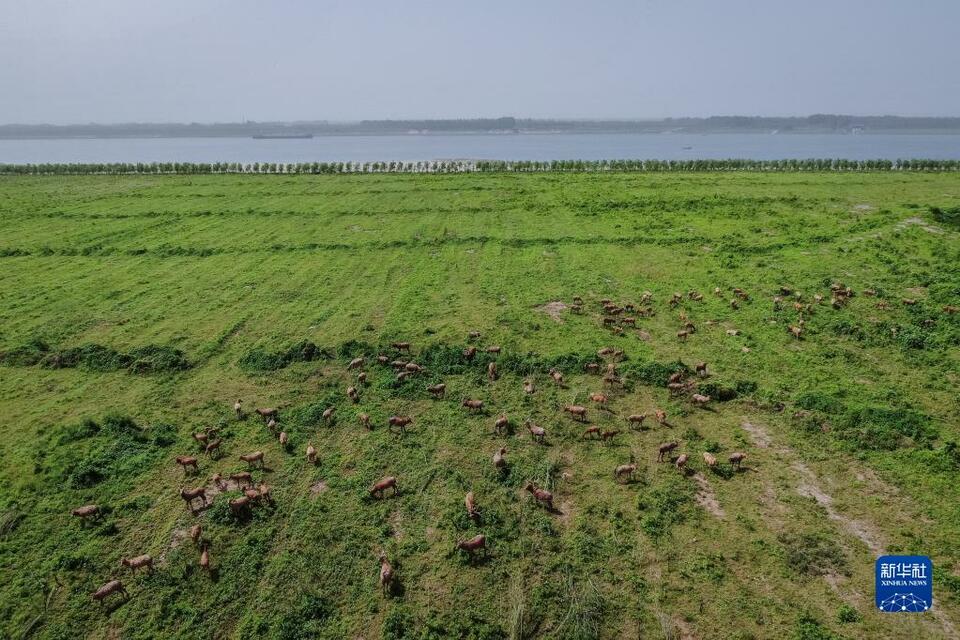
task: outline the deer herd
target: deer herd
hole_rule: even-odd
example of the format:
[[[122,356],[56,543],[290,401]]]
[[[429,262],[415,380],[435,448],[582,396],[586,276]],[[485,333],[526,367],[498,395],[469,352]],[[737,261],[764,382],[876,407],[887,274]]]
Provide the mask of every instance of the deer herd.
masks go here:
[[[248,467],[227,476],[241,495],[227,501],[232,515],[243,516],[256,505],[272,504],[272,489],[262,482],[255,485],[251,472],[264,470],[265,452],[259,450],[236,457]],[[602,324],[617,334],[636,326],[636,318],[654,315],[651,292],[644,292],[638,304],[618,304],[608,299],[601,300]],[[698,362],[690,379],[684,371],[675,372],[664,382],[672,396],[686,395],[693,406],[706,407],[712,400],[710,394],[696,392],[696,379],[709,377],[707,362]],[[808,303],[799,292],[783,286],[774,298],[774,310],[782,310],[789,297],[799,318],[787,328],[797,340],[803,337],[805,320],[825,298],[817,293]],[[211,485],[180,488],[179,494],[192,516],[210,506],[213,495],[229,488],[220,473],[211,476]],[[589,362],[583,368],[584,373],[598,375],[603,372],[602,382],[613,389],[622,383],[616,366],[624,357],[624,351],[604,346],[596,355],[607,363]],[[565,404],[560,408],[576,422],[588,423],[590,411],[604,411],[615,417],[609,408],[610,396],[603,391],[588,393],[587,398],[596,408],[592,409],[580,404]],[[353,405],[362,402],[362,390],[367,384],[366,355],[351,359],[345,368],[356,373],[357,386],[349,386],[345,394]],[[215,427],[192,434],[202,453],[211,460],[220,459],[223,441]],[[254,412],[276,438],[285,452],[289,443],[288,432],[279,430],[280,408],[254,408]],[[377,364],[394,367],[398,381],[423,373],[426,368],[414,362],[381,354],[376,357]],[[656,446],[657,463],[669,462],[685,475],[691,455],[682,452],[674,459],[671,454],[681,446],[676,439]],[[201,524],[194,524],[188,533],[199,552],[198,565],[207,572],[211,569],[210,543],[203,538]],[[387,475],[368,489],[369,499],[380,500],[398,495],[398,479]],[[552,493],[529,479],[523,486],[535,502],[551,512],[555,511]],[[92,594],[93,600],[102,603],[113,594],[126,599],[130,596],[119,579],[111,579]],[[457,542],[454,548],[471,556],[488,550],[487,536],[480,534]],[[151,574],[154,570],[154,559],[147,554],[121,558],[121,566],[133,573],[142,568]],[[621,431],[592,425],[582,431],[582,440],[612,441]],[[632,481],[639,467],[631,454],[629,463],[620,464],[613,469],[613,480],[619,484]],[[851,288],[835,283],[831,288],[830,306],[841,309],[855,295]],[[380,552],[380,587],[388,592],[395,579],[395,571],[384,552]],[[197,455],[179,455],[174,459],[185,477],[198,474],[200,467]],[[104,511],[95,503],[72,509],[71,514],[83,522],[99,519]],[[523,423],[534,442],[547,445],[547,430],[529,418]],[[494,470],[501,475],[508,471],[507,448],[501,445],[492,454]],[[464,502],[468,518],[475,523],[481,519],[476,496],[472,490],[465,495]],[[414,420],[411,416],[393,415],[387,419],[387,428],[404,433]],[[696,326],[681,312],[677,338],[683,342],[696,332]],[[703,294],[689,290],[686,295],[674,292],[668,303],[672,310],[684,300],[703,301]],[[643,428],[649,413],[630,413],[622,418],[628,428]],[[493,432],[499,436],[509,434],[511,419],[501,413],[493,422]],[[484,413],[486,405],[482,399],[463,398],[460,406],[472,413]],[[750,300],[750,295],[735,287],[729,303],[734,310]],[[439,382],[425,387],[431,397],[440,400],[446,397],[447,383]],[[740,470],[747,455],[737,450],[726,457],[732,469]],[[656,407],[651,415],[658,427],[670,427],[665,410]],[[547,372],[555,385],[566,389],[564,374],[558,367]],[[312,465],[318,463],[318,449],[309,441],[305,448],[306,461]],[[411,342],[394,342],[390,345],[396,354],[412,355]],[[485,366],[488,381],[496,381],[501,373],[496,362],[492,360]],[[709,468],[717,468],[719,461],[712,451],[702,451],[703,463]],[[477,357],[477,346],[469,346],[462,351],[462,359],[469,364]],[[237,420],[245,418],[243,399],[237,399],[232,408]],[[521,383],[525,395],[536,393],[534,381],[528,378]],[[570,307],[572,313],[583,313],[584,301],[578,295]],[[357,418],[364,428],[373,429],[370,415],[361,412]],[[334,406],[323,411],[322,420],[328,424],[333,420]],[[499,345],[485,347],[484,352],[496,356],[503,351]],[[470,331],[468,341],[479,340],[480,332]],[[716,288],[713,295],[723,298],[723,290]],[[956,313],[956,307],[946,307],[944,313]],[[738,330],[728,329],[728,335],[738,335]],[[863,296],[875,295],[871,290],[865,290]]]

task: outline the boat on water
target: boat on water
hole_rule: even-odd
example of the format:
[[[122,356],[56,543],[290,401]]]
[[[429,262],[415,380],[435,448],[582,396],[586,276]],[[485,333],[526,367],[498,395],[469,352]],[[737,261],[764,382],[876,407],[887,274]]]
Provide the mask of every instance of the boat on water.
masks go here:
[[[308,133],[298,134],[300,133],[292,134],[259,134],[251,136],[254,139],[313,139],[313,134]]]

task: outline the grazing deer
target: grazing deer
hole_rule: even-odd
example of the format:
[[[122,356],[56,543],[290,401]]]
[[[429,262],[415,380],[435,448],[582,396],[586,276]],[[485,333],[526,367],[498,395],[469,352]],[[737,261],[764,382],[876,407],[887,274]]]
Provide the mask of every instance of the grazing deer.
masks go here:
[[[286,448],[288,444],[289,440],[288,434],[284,431],[281,431],[278,438],[279,443],[281,447]]]
[[[479,516],[479,512],[476,506],[475,498],[474,493],[471,491],[465,495],[465,499],[464,501],[468,516],[472,520],[476,520]]]
[[[435,397],[440,398],[444,398],[445,396],[446,385],[443,383],[438,384],[427,387],[427,391]]]
[[[98,519],[101,515],[101,511],[99,506],[94,504],[89,504],[73,509],[71,512],[72,515],[81,519],[81,522],[85,522],[90,518]]]
[[[585,371],[589,373],[599,373],[599,364],[595,363],[588,363],[584,365]]]
[[[121,558],[121,565],[130,568],[132,573],[136,573],[137,569],[144,567],[146,568],[148,573],[152,573],[154,568],[153,563],[153,558],[147,554],[142,555],[129,558]]]
[[[697,375],[701,377],[705,377],[708,375],[707,364],[706,362],[700,362],[695,365],[695,370]]]
[[[192,456],[177,456],[175,459],[177,464],[183,468],[185,475],[187,472],[187,468],[192,467],[195,473],[199,471],[198,467],[197,458]]]
[[[317,455],[317,451],[312,443],[308,443],[306,450],[306,455],[307,459],[310,464],[316,464]]]
[[[619,482],[626,476],[629,480],[633,480],[637,465],[634,463],[618,465],[614,470],[615,480]]]
[[[665,455],[671,452],[678,447],[678,442],[674,441],[674,442],[665,443],[658,445],[658,455],[657,462],[663,462]]]
[[[494,381],[498,378],[497,370],[497,366],[495,362],[492,361],[488,363],[487,373],[489,381]]]
[[[534,439],[538,442],[543,443],[545,438],[546,433],[545,429],[541,427],[536,425],[530,421],[526,421],[526,426],[528,430],[531,434]]]
[[[712,396],[695,393],[691,397],[691,402],[696,405],[703,406],[710,402]]]
[[[747,457],[745,453],[739,452],[733,452],[729,457],[729,461],[736,469],[740,469],[741,465],[743,461]]]
[[[252,480],[252,474],[248,471],[231,474],[229,477],[236,485],[241,490],[245,484],[249,488],[253,487]]]
[[[362,367],[365,361],[363,356],[352,359],[348,365],[348,370],[356,369]]]
[[[414,362],[409,362],[404,365],[404,369],[408,372],[412,374],[421,373],[425,370],[420,365]]]
[[[123,586],[120,580],[111,580],[103,585],[92,594],[91,597],[102,605],[103,601],[109,596],[115,593],[121,594],[125,600],[129,599],[129,595]]]
[[[262,468],[264,465],[264,455],[263,451],[257,451],[247,454],[239,455],[240,460],[248,463],[248,467],[254,466],[254,463],[258,463],[258,466]]]
[[[278,408],[256,408],[255,411],[266,423],[270,418],[278,418]]]
[[[385,355],[378,355],[377,358],[377,362],[382,365],[386,365],[389,361],[389,357]]]
[[[331,419],[335,410],[335,406],[329,406],[322,414],[322,418],[325,422],[329,422]]]
[[[208,441],[208,436],[206,432],[198,432],[193,434],[193,437],[197,442],[202,449],[207,445]]]
[[[614,437],[619,434],[619,430],[606,430],[601,433],[601,437],[604,442],[606,442],[610,440]]]
[[[482,534],[478,534],[472,538],[465,540],[461,540],[456,543],[455,549],[466,551],[471,558],[473,557],[474,553],[482,550],[485,556],[487,552],[486,537]]]
[[[600,427],[596,425],[592,425],[585,430],[582,434],[582,438],[586,438],[589,436],[593,436],[600,437]]]
[[[690,334],[691,333],[687,330],[681,330],[676,332],[676,337],[682,341],[686,341],[686,340]]]
[[[563,386],[563,374],[555,369],[550,369],[549,373],[555,383],[559,386]]]
[[[214,473],[210,479],[211,483],[220,490],[225,490],[225,484],[220,473]]]
[[[242,400],[238,399],[234,405],[234,410],[238,421],[243,419],[242,404]]]
[[[507,450],[502,446],[493,456],[493,463],[496,469],[502,472],[506,467],[506,462],[505,455]]]
[[[665,411],[661,409],[657,408],[654,413],[657,423],[662,426],[669,426],[667,420],[667,415]]]
[[[205,453],[212,459],[215,451],[219,455],[222,442],[222,438],[217,438],[206,445],[205,449]]]
[[[358,419],[362,426],[371,431],[371,420],[369,415],[365,413],[358,414]]]
[[[632,414],[627,417],[628,423],[632,425],[634,424],[639,425],[641,428],[647,416],[645,412],[640,414]]]
[[[211,568],[210,564],[210,556],[207,543],[202,546],[201,554],[199,560],[199,565],[201,569],[209,573]]]
[[[468,340],[473,340],[477,339],[481,337],[481,333],[479,331],[473,330],[468,333]]]
[[[489,346],[485,349],[487,353],[498,354],[501,352],[501,347],[496,345],[492,345],[494,346]]]
[[[246,495],[229,500],[228,504],[231,512],[234,516],[239,516],[246,513],[249,509],[251,499]]]
[[[271,433],[275,433],[277,428],[277,423],[276,421],[272,416],[267,423],[267,425],[266,425],[268,429]]]
[[[715,456],[708,452],[703,452],[703,458],[708,467],[712,468],[716,467],[717,461]]]
[[[388,428],[392,431],[392,427],[398,427],[401,433],[405,434],[406,427],[412,423],[412,418],[408,416],[391,416],[388,421]]]
[[[551,492],[538,488],[533,482],[527,482],[523,489],[528,490],[538,502],[546,506],[550,511],[554,511],[553,499],[553,495]]]
[[[347,390],[347,396],[354,404],[358,403],[360,399],[358,391],[356,387],[350,386]]]
[[[204,487],[198,487],[193,489],[182,488],[180,494],[186,503],[188,508],[192,513],[194,512],[193,505],[193,501],[198,498],[201,499],[204,508],[207,504],[206,493]]]
[[[369,489],[369,494],[373,497],[379,499],[383,499],[385,490],[389,488],[393,490],[393,495],[397,495],[397,479],[391,476],[387,476],[376,483]]]
[[[505,415],[501,415],[494,421],[494,433],[500,434],[507,431],[509,427],[509,418]]]
[[[589,394],[589,398],[591,401],[601,405],[605,405],[609,399],[607,395],[597,392]]]
[[[530,380],[524,380],[523,385],[523,389],[526,394],[533,394],[535,391],[534,383]]]
[[[387,558],[385,553],[381,553],[379,557],[380,564],[379,581],[380,587],[384,594],[389,593],[394,577],[394,570]]]
[[[394,349],[408,353],[410,353],[411,349],[411,344],[408,342],[394,342],[390,344]]]
[[[464,399],[462,402],[462,406],[478,412],[483,410],[484,404],[482,400],[474,399]]]
[[[597,355],[602,358],[613,354],[615,350],[611,347],[607,346],[603,347],[597,351]]]
[[[587,410],[586,407],[581,406],[577,405],[568,405],[564,407],[564,411],[569,413],[575,419],[581,421],[586,421],[586,414]]]
[[[199,545],[202,539],[202,527],[200,524],[196,524],[190,527],[189,534],[191,539],[193,543]]]
[[[471,347],[465,348],[462,353],[464,358],[469,362],[472,362],[477,352],[477,348],[472,346]]]
[[[688,454],[685,453],[680,455],[677,459],[675,463],[676,468],[681,471],[685,469],[688,459],[689,459]]]
[[[801,337],[803,330],[801,326],[791,325],[790,324],[789,329],[790,332],[798,341]]]

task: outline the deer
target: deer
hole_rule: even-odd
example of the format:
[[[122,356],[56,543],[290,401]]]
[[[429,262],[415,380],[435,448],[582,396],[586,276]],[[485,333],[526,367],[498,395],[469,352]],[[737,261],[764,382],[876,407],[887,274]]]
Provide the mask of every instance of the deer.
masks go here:
[[[382,499],[384,496],[385,490],[389,488],[392,489],[394,497],[397,493],[397,479],[392,476],[388,476],[375,483],[369,490],[370,496],[377,499]]]
[[[222,442],[222,438],[218,438],[208,443],[205,447],[205,453],[209,456],[207,457],[213,458],[214,451],[219,455]]]
[[[81,522],[86,522],[88,518],[98,519],[101,515],[101,510],[99,506],[94,504],[89,504],[73,509],[71,512],[72,515],[81,519]]]
[[[402,351],[410,354],[411,348],[411,344],[408,342],[392,342],[390,346],[398,351]]]
[[[475,498],[474,494],[471,490],[465,496],[464,502],[468,516],[472,520],[476,520],[479,516],[479,512],[476,506]]]
[[[592,425],[583,432],[581,437],[585,439],[589,436],[595,436],[599,438],[601,434],[600,433],[600,427],[596,425]]]
[[[326,422],[330,422],[335,410],[335,406],[330,406],[323,411],[322,416],[322,420]]]
[[[404,365],[404,370],[410,374],[422,373],[424,371],[423,367],[418,364],[414,362],[409,362]]]
[[[477,352],[477,348],[472,346],[471,347],[465,348],[462,353],[463,357],[468,361],[466,362],[472,362]]]
[[[177,464],[183,468],[184,474],[186,474],[188,467],[192,467],[195,473],[199,471],[198,467],[197,458],[193,456],[177,456],[175,459]]]
[[[709,403],[712,396],[695,393],[691,397],[691,402],[696,405],[703,406]]]
[[[677,331],[676,335],[678,339],[682,341],[686,341],[690,333],[688,330],[684,329],[685,330],[681,330]]]
[[[406,427],[412,423],[412,418],[408,416],[391,416],[388,420],[388,428],[392,431],[392,427],[398,427],[401,433],[405,433]]]
[[[231,512],[234,516],[239,516],[247,512],[250,506],[250,497],[245,495],[229,500],[228,504]]]
[[[470,409],[474,411],[479,412],[483,410],[484,404],[482,400],[474,399],[464,399],[461,406]]]
[[[285,450],[288,444],[289,438],[287,432],[281,431],[278,437],[279,443]]]
[[[571,415],[575,419],[582,422],[586,420],[586,415],[587,411],[586,407],[581,406],[577,405],[566,405],[563,410]]]
[[[667,443],[663,443],[658,446],[658,455],[657,462],[663,462],[665,455],[671,452],[678,447],[678,442],[674,441]]]
[[[486,353],[497,354],[501,353],[501,347],[496,345],[486,347]]]
[[[496,362],[492,361],[488,363],[487,374],[488,380],[492,382],[496,380],[498,376]]]
[[[595,374],[599,372],[599,364],[595,363],[586,363],[584,366],[584,370],[588,373],[593,373]]]
[[[497,434],[505,433],[509,428],[509,418],[505,415],[501,414],[494,422],[494,432]]]
[[[468,340],[473,340],[477,339],[481,337],[481,332],[479,331],[473,330],[468,332]]]
[[[444,398],[445,396],[446,384],[442,383],[431,385],[432,386],[427,386],[427,391],[435,397],[438,398]]]
[[[712,468],[716,467],[717,461],[715,456],[708,452],[703,452],[703,458],[708,467]]]
[[[111,580],[95,591],[91,596],[93,600],[97,601],[102,605],[104,600],[109,596],[115,593],[121,594],[125,600],[129,599],[129,595],[120,580]]]
[[[264,465],[264,455],[263,451],[257,451],[247,454],[239,455],[240,460],[248,463],[248,467],[253,467],[255,463],[259,463],[258,466],[262,468]]]
[[[392,566],[388,561],[385,553],[381,552],[379,558],[380,564],[379,581],[380,587],[384,594],[389,593],[394,577],[394,571]]]
[[[272,416],[267,423],[266,425],[268,429],[271,433],[275,432],[277,428],[277,423],[276,421]]]
[[[605,346],[597,351],[597,355],[602,358],[612,355],[614,352],[614,348],[609,346]]]
[[[701,377],[706,377],[710,374],[708,374],[707,362],[700,362],[695,365],[695,370],[697,375]]]
[[[274,418],[278,417],[278,408],[256,408],[255,411],[266,423],[269,418]]]
[[[308,443],[306,450],[306,455],[308,463],[312,464],[316,464],[317,456],[317,452],[316,448],[311,444],[313,443]]]
[[[363,366],[365,362],[365,358],[361,356],[351,360],[348,365],[348,370],[351,370],[359,368]]]
[[[359,393],[355,386],[350,386],[347,390],[347,395],[350,400],[355,404],[360,401]]]
[[[614,471],[615,480],[619,482],[626,476],[629,480],[633,480],[637,465],[634,463],[618,465]]]
[[[192,489],[182,488],[180,492],[182,499],[186,502],[188,509],[192,513],[194,512],[193,505],[193,501],[198,498],[202,501],[204,508],[207,504],[206,493],[204,487],[199,487]]]
[[[202,449],[207,445],[209,439],[206,432],[198,432],[193,434],[194,439]]]
[[[201,569],[205,571],[210,572],[210,556],[207,544],[203,544],[201,551],[201,554],[199,560],[199,565]]]
[[[546,506],[548,510],[552,511],[554,510],[553,499],[553,494],[546,490],[538,488],[533,482],[527,482],[523,489],[527,490],[540,503]]]
[[[238,488],[242,489],[245,484],[248,487],[252,487],[252,474],[248,471],[235,473],[230,475],[229,478],[231,480],[235,483]]]
[[[789,331],[797,340],[801,339],[802,334],[803,330],[801,326],[791,325],[789,327]]]
[[[493,458],[493,462],[494,466],[497,470],[503,472],[506,468],[507,463],[505,457],[506,451],[507,451],[505,447],[502,447],[494,453]]]
[[[735,298],[734,298],[729,301],[730,303],[730,307],[734,310],[738,310],[740,307],[739,301]]]
[[[221,491],[225,489],[225,484],[220,473],[215,473],[211,476],[210,480],[213,485]]]
[[[541,427],[536,425],[530,421],[526,421],[526,426],[528,430],[531,434],[534,440],[538,442],[543,443],[546,435],[545,429]]]
[[[685,453],[680,455],[677,459],[675,463],[676,468],[681,471],[685,471],[684,470],[689,459],[688,454]]]
[[[472,559],[474,553],[482,550],[485,556],[487,551],[486,538],[483,534],[478,534],[472,538],[465,540],[461,540],[456,543],[455,550],[465,550]]]
[[[264,483],[260,483],[257,488],[258,498],[261,502],[271,505],[273,504],[273,497],[272,490],[270,486]]]
[[[237,399],[234,405],[234,410],[238,421],[243,419],[242,403],[242,399]]]
[[[367,430],[371,430],[371,420],[369,415],[365,413],[358,414],[358,419],[361,425],[367,429]]]
[[[523,381],[523,391],[527,394],[533,394],[535,391],[534,383],[528,379]]]
[[[745,453],[739,452],[734,452],[728,457],[729,461],[733,467],[739,470],[743,461],[747,457]]]
[[[627,422],[632,425],[636,424],[642,428],[647,415],[646,413],[641,413],[639,414],[632,414],[627,417]]]
[[[591,401],[600,405],[605,405],[609,399],[607,395],[599,392],[594,392],[589,395],[589,398]]]
[[[611,373],[607,373],[602,379],[604,384],[611,385],[616,385],[621,383],[620,378],[615,374]]]
[[[619,434],[619,430],[606,430],[601,433],[601,437],[604,442],[606,442],[610,440],[614,437]]]
[[[665,411],[661,409],[657,408],[655,411],[655,418],[658,424],[662,426],[669,426],[667,420],[667,415]]]
[[[386,365],[389,361],[389,357],[381,354],[377,356],[377,362],[382,365]]]
[[[147,554],[142,555],[129,558],[121,558],[121,565],[130,568],[132,573],[136,573],[137,569],[144,567],[146,568],[148,573],[152,573],[154,568],[153,563],[153,558]]]
[[[563,374],[559,371],[554,368],[550,369],[549,373],[551,377],[558,386],[563,386]]]

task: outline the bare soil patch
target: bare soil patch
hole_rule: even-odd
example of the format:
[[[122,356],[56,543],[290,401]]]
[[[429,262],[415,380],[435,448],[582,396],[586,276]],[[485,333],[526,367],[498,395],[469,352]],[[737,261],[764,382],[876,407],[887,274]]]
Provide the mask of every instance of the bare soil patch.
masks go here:
[[[725,517],[725,513],[720,504],[708,480],[699,472],[692,475],[697,484],[698,488],[695,498],[698,504],[716,517],[722,519]]]
[[[568,308],[567,304],[561,301],[552,301],[540,306],[535,307],[536,310],[545,313],[558,323],[562,321],[561,313]]]

